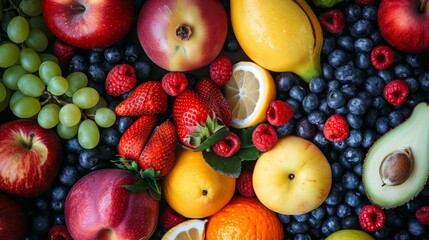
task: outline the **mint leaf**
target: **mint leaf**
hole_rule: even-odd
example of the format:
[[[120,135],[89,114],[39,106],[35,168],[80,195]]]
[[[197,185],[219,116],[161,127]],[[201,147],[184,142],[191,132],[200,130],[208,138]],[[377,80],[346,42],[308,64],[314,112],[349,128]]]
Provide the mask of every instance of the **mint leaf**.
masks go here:
[[[134,184],[130,185],[124,185],[123,187],[132,192],[142,192],[148,189],[149,188],[149,184],[145,181],[141,179]]]
[[[234,155],[238,157],[243,161],[246,160],[257,160],[260,156],[262,153],[254,147],[248,147],[246,148],[242,148]]]
[[[194,151],[202,151],[208,149],[214,144],[218,142],[227,136],[229,132],[229,129],[227,128],[222,128],[215,132],[200,144]]]
[[[236,178],[240,175],[241,171],[241,158],[236,155],[226,158],[219,156],[216,154],[212,152],[203,151],[203,156],[206,162],[215,170],[222,174],[232,177]]]
[[[250,128],[238,129],[234,129],[233,131],[239,136],[241,143],[241,148],[245,148],[252,147],[254,146],[252,140],[252,134],[255,128],[256,127],[248,127]]]

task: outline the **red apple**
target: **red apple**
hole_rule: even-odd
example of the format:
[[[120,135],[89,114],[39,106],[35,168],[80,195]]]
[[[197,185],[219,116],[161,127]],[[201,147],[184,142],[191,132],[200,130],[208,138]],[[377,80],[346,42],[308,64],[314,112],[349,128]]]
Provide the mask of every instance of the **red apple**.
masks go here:
[[[81,48],[89,49],[90,48],[102,48],[113,44],[120,40],[127,34],[131,27],[134,19],[134,0],[99,0],[95,1],[91,0],[42,0],[43,16],[46,24],[53,34],[61,40],[71,45]]]
[[[401,51],[415,53],[420,53],[429,50],[429,4],[427,4],[427,0],[382,0],[379,6],[378,13],[378,25],[381,33],[385,40],[392,46]]]
[[[65,219],[69,232],[74,239],[85,240],[101,239],[122,240],[140,240],[149,239],[154,232],[157,225],[159,210],[159,201],[150,196],[147,191],[141,192],[132,192],[123,187],[125,185],[131,185],[138,181],[137,177],[131,171],[120,169],[102,169],[89,173],[79,180],[71,189],[65,201]]]
[[[25,213],[21,205],[9,196],[5,194],[0,192],[0,239],[17,240],[24,240],[26,236],[26,218]]]
[[[148,0],[142,7],[138,18],[137,27],[138,38],[146,54],[154,63],[163,68],[170,71],[189,71],[203,67],[209,64],[221,51],[226,37],[228,25],[226,12],[220,1],[216,0],[190,0],[186,1],[180,0]]]
[[[39,126],[36,121],[20,119],[0,124],[0,189],[15,196],[30,197],[35,197],[40,195],[46,191],[53,183],[58,173],[62,160],[62,146],[59,138],[53,130],[45,129]]]

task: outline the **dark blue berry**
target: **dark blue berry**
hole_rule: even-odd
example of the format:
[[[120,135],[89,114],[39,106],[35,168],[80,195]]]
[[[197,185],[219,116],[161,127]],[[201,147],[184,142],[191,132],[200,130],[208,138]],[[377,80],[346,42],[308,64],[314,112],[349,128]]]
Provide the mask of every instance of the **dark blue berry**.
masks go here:
[[[363,199],[363,195],[359,192],[358,191],[348,190],[344,195],[344,202],[350,206],[355,208],[355,210],[357,210],[357,206],[362,203]]]
[[[410,93],[412,93],[416,92],[419,88],[419,83],[417,79],[413,77],[409,77],[404,80],[407,85],[408,85]]]
[[[65,200],[66,197],[68,192],[68,188],[66,186],[58,184],[59,185],[54,186],[50,191],[50,195],[52,199],[57,201],[61,201]]]
[[[229,52],[235,52],[241,49],[241,47],[238,42],[236,38],[233,36],[227,36],[225,40],[225,42],[223,46],[223,49]]]
[[[351,147],[359,147],[361,144],[363,140],[363,135],[362,131],[355,129],[351,129],[349,133],[349,135],[346,140],[347,145]]]
[[[388,119],[389,125],[391,128],[395,127],[404,121],[405,117],[403,115],[400,111],[393,111],[389,113],[387,117]]]
[[[345,172],[342,178],[342,183],[345,189],[351,190],[355,189],[359,186],[360,182],[360,176],[357,176],[354,172],[349,171]]]
[[[324,223],[330,232],[334,232],[340,229],[341,227],[341,223],[340,219],[336,216],[331,216],[327,218]]]
[[[369,37],[373,30],[375,25],[370,21],[366,19],[360,19],[354,23],[349,27],[349,31],[352,36],[357,38],[364,37]]]
[[[309,83],[309,90],[314,93],[319,93],[323,92],[323,91],[325,87],[326,83],[324,79],[320,77],[316,77],[312,79],[311,79]]]
[[[345,9],[345,16],[346,20],[348,23],[352,23],[356,21],[361,18],[362,9],[361,8],[359,5],[355,4],[352,3],[352,4],[347,5]]]
[[[405,56],[405,60],[411,67],[416,68],[420,67],[422,64],[422,56],[420,54],[416,54],[408,53]]]
[[[371,66],[371,58],[369,53],[356,53],[354,57],[354,63],[356,67],[360,69],[364,69],[368,70]]]
[[[337,42],[338,46],[342,49],[348,52],[350,52],[354,50],[354,43],[355,39],[349,35],[342,35],[338,37]]]
[[[362,116],[353,114],[351,113],[347,113],[346,115],[346,119],[348,124],[350,128],[356,129],[360,129],[362,127],[363,123],[363,121]]]
[[[376,120],[376,131],[381,135],[385,133],[390,129],[389,122],[387,118],[388,117],[381,117]]]
[[[328,205],[335,206],[341,202],[344,194],[344,190],[343,185],[342,187],[340,183],[334,183],[331,188],[330,192],[325,200],[325,203]]]
[[[344,229],[358,229],[360,226],[358,217],[354,215],[350,215],[341,219],[341,227]]]
[[[373,22],[377,21],[377,11],[378,11],[376,6],[374,5],[367,5],[362,8],[362,17],[365,19],[369,20]]]
[[[102,65],[99,63],[91,63],[87,72],[88,78],[89,80],[100,83],[105,81],[106,77],[106,73],[105,72]]]
[[[326,63],[322,63],[322,77],[325,79],[332,79],[334,76],[334,69],[331,65]]]
[[[377,140],[378,136],[373,130],[368,129],[364,129],[363,132],[363,137],[362,141],[361,146],[365,148],[370,148],[375,141]]]
[[[276,126],[275,128],[278,135],[278,137],[283,137],[289,135],[293,133],[295,129],[295,121],[293,118],[286,123],[280,126]]]
[[[327,103],[327,100],[326,99],[322,99],[319,105],[319,108],[318,109],[324,113],[324,114],[328,116],[332,115],[334,111],[333,111],[332,107],[331,109]]]
[[[381,34],[379,30],[377,29],[375,29],[370,35],[369,37],[373,40],[374,45],[379,45],[383,43],[384,41],[384,39]]]
[[[104,57],[102,52],[96,51],[90,51],[88,55],[88,60],[90,64],[95,63],[100,63],[104,61]]]
[[[76,182],[79,178],[79,173],[77,169],[73,166],[71,165],[67,165],[62,168],[59,173],[59,182],[64,185],[67,186],[71,187],[72,185],[76,183]]]
[[[326,208],[324,206],[320,206],[310,212],[313,217],[317,219],[319,219],[319,220],[324,218],[326,214]]]
[[[427,71],[423,72],[421,75],[420,74],[418,78],[420,85],[421,89],[426,92],[429,92],[429,71]]]
[[[349,100],[347,104],[347,108],[350,113],[357,115],[363,115],[366,111],[368,107],[364,99],[356,97],[354,97]]]
[[[416,236],[423,236],[426,232],[426,228],[417,220],[418,219],[412,218],[408,221],[408,231],[409,231],[411,235]]]
[[[107,62],[113,63],[117,63],[121,61],[122,61],[124,54],[123,50],[121,47],[117,46],[110,46],[104,50],[104,57]]]
[[[65,146],[66,150],[71,152],[74,153],[81,153],[84,149],[80,144],[76,136],[72,138],[65,141]]]
[[[332,36],[328,36],[324,38],[322,48],[322,53],[327,55],[328,54],[333,50],[334,50],[336,46],[336,42],[335,38],[331,37]]]
[[[372,106],[376,109],[383,109],[387,102],[386,101],[384,97],[382,96],[377,96],[379,97],[374,97],[373,100]]]
[[[315,135],[316,131],[317,131],[315,126],[308,122],[307,118],[303,118],[299,121],[298,121],[295,127],[296,135],[303,138],[308,139],[310,139]]]
[[[358,38],[354,43],[354,47],[357,52],[371,52],[371,51],[373,48],[374,47],[373,42],[370,38],[366,38],[365,37],[361,38]]]
[[[348,145],[347,144],[344,139],[343,141],[335,142],[332,143],[332,147],[334,150],[342,152],[343,151],[347,148]]]
[[[344,203],[340,203],[337,207],[337,213],[336,213],[339,218],[343,218],[347,216],[351,215],[352,211],[352,210],[350,206]]]
[[[118,131],[123,134],[134,122],[134,119],[131,117],[119,117],[115,123]]]
[[[319,99],[315,93],[308,93],[304,98],[302,102],[302,108],[305,112],[309,113],[318,108],[319,104]]]
[[[300,80],[299,79],[294,73],[290,72],[282,72],[284,73],[280,73],[276,78],[276,90],[284,92],[288,92],[293,86],[298,85]]]
[[[290,90],[289,92],[289,96],[293,99],[299,102],[302,102],[306,94],[306,91],[304,87],[298,85],[294,85]]]
[[[333,90],[329,91],[326,97],[326,101],[328,106],[333,109],[337,109],[343,107],[346,102],[346,97],[344,93],[340,90],[336,89],[338,90]]]
[[[110,128],[105,128],[101,130],[100,139],[101,137],[102,142],[110,146],[117,146],[117,145],[119,142],[121,136],[119,131],[114,127],[108,127]]]
[[[292,216],[294,219],[295,220],[299,222],[304,222],[308,220],[311,216],[310,212],[305,213],[301,214],[293,215]]]
[[[297,234],[294,236],[294,240],[310,240],[312,239],[310,235],[308,234]]]
[[[309,229],[309,227],[307,223],[305,222],[300,222],[293,220],[288,224],[288,230],[293,234],[302,234],[306,233]]]
[[[97,148],[92,148],[94,149],[85,149],[79,156],[79,163],[82,168],[86,169],[90,169],[94,167],[98,162],[100,157],[100,153]]]
[[[361,148],[353,147],[347,147],[343,152],[341,155],[341,159],[342,158],[346,161],[352,164],[360,163],[363,161],[365,154],[362,150]]]
[[[136,72],[136,76],[137,80],[141,82],[149,78],[149,77],[152,73],[152,69],[151,65],[148,61],[144,60],[138,60],[134,62],[134,67]]]
[[[332,177],[334,180],[338,180],[341,179],[341,178],[343,174],[343,169],[340,163],[336,162],[332,162],[331,165],[331,169]]]
[[[351,83],[347,83],[343,85],[342,85],[340,90],[344,93],[347,99],[352,97],[356,95],[358,91],[357,87],[353,84]]]
[[[75,71],[83,72],[87,72],[89,65],[88,60],[82,55],[76,54],[78,55],[74,55],[70,61],[69,66],[69,72],[77,72]]]
[[[366,91],[374,97],[382,95],[385,84],[382,78],[378,76],[371,76],[364,81],[364,85],[365,91]]]
[[[395,75],[393,71],[389,68],[390,69],[386,69],[377,71],[377,75],[383,79],[385,83],[387,83],[394,79],[395,77]]]
[[[407,64],[403,63],[399,63],[394,66],[394,72],[396,77],[402,79],[404,79],[411,76],[412,75],[412,71],[411,67]]]
[[[110,146],[106,144],[102,143],[101,143],[97,145],[97,149],[99,150],[100,154],[100,159],[103,160],[111,160],[115,158],[115,155],[117,155],[117,147],[115,146]]]
[[[47,233],[51,226],[52,225],[50,215],[47,213],[39,213],[31,219],[31,223],[32,229],[33,230],[38,233]]]
[[[407,231],[409,230],[402,229],[400,230],[393,235],[393,239],[396,240],[409,240],[413,239],[413,238],[409,232]]]
[[[139,59],[142,53],[142,49],[140,45],[135,43],[128,43],[124,46],[123,53],[123,57],[126,62],[131,63],[135,62],[138,58]]]
[[[284,224],[288,224],[292,219],[291,215],[284,214],[278,213],[277,215],[280,221]]]
[[[336,68],[340,66],[345,64],[347,62],[348,58],[347,54],[342,50],[340,49],[335,49],[329,53],[327,59],[328,63],[333,67]]]
[[[310,112],[307,117],[307,118],[309,122],[310,123],[314,125],[321,124],[325,122],[326,120],[326,115],[323,111],[319,110],[315,110],[315,111]]]
[[[346,64],[335,69],[334,73],[335,77],[338,81],[342,83],[346,83],[350,82],[356,84],[357,86],[361,84],[363,81],[363,74],[362,70],[359,69],[350,64]]]
[[[60,213],[64,212],[64,201],[62,201],[52,200],[50,206],[53,212],[58,213]]]

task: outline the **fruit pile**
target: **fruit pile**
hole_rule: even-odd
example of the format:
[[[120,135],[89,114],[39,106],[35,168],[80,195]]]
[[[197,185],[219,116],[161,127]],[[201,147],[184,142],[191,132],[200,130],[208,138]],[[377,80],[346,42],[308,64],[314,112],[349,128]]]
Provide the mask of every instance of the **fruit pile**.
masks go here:
[[[252,0],[211,1],[132,0],[114,1],[4,0],[0,5],[0,136],[0,239],[43,239],[175,239],[186,234],[196,239],[257,239],[339,239],[429,239],[429,186],[426,182],[429,174],[428,154],[429,116],[428,19],[429,5],[426,0],[274,0],[270,1]]]

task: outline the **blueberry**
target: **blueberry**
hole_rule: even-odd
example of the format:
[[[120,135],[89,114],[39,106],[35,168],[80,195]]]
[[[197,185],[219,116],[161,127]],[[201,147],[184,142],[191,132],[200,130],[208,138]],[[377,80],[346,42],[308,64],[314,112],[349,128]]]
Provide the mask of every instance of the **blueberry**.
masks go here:
[[[341,223],[340,219],[336,216],[331,216],[327,218],[324,223],[330,232],[334,232],[340,229],[341,227]]]
[[[56,225],[63,225],[67,224],[65,222],[65,217],[63,213],[62,212],[54,214],[53,219],[53,224]]]
[[[413,238],[410,233],[406,230],[404,229],[402,229],[400,230],[393,235],[393,239],[396,240],[409,240],[413,239]]]
[[[335,38],[331,37],[332,36],[328,36],[324,38],[322,48],[322,53],[327,55],[328,54],[336,47],[336,42]]]
[[[292,220],[288,225],[288,230],[293,234],[302,234],[306,233],[309,229],[309,228],[308,224],[304,222],[300,222]]]
[[[392,128],[395,127],[404,121],[405,119],[404,115],[399,111],[393,111],[389,113],[387,117],[388,119],[389,126]]]
[[[88,82],[87,86],[90,87],[94,88],[101,96],[105,95],[105,91],[104,82],[100,83],[101,82],[89,81]]]
[[[373,100],[372,106],[376,109],[380,109],[384,108],[384,107],[386,104],[387,103],[384,97],[382,96],[377,96],[379,97],[374,97]]]
[[[320,206],[310,212],[313,217],[317,219],[319,219],[319,220],[324,218],[326,214],[326,208],[324,206]]]
[[[372,66],[371,63],[371,58],[369,53],[356,53],[354,57],[354,63],[357,68],[362,69],[368,69]]]
[[[43,196],[44,197],[39,197],[35,199],[34,203],[37,209],[41,210],[45,210],[48,209],[49,205],[49,202],[47,198]]]
[[[365,148],[370,148],[375,141],[377,140],[378,136],[373,130],[368,129],[364,129],[363,132],[363,136],[361,146]]]
[[[76,183],[79,178],[79,173],[77,169],[73,166],[71,165],[67,165],[62,168],[59,173],[59,182],[64,185],[69,187]]]
[[[90,51],[88,54],[88,60],[90,64],[95,63],[99,63],[103,62],[104,58],[103,54],[101,53],[103,52],[95,51]]]
[[[364,37],[369,37],[373,30],[375,25],[370,21],[366,19],[359,19],[349,27],[349,31],[352,36],[357,38]]]
[[[429,71],[427,71],[423,72],[421,75],[420,74],[418,78],[420,85],[421,89],[426,92],[429,92]]]
[[[330,65],[326,63],[322,63],[322,77],[325,79],[332,79],[334,76],[334,68]]]
[[[299,84],[299,77],[295,74],[291,72],[283,72],[278,75],[277,76],[275,80],[276,80],[276,88],[278,91],[287,92],[294,86]]]
[[[302,102],[306,94],[306,91],[304,87],[298,85],[295,85],[290,89],[289,93],[290,97],[295,100],[299,102]]]
[[[102,160],[106,160],[108,161],[114,159],[117,154],[117,147],[115,146],[110,146],[106,144],[102,143],[99,143],[96,148],[99,150],[100,154],[100,159]]]
[[[327,205],[325,206],[326,210],[327,216],[334,216],[336,213],[336,205]]]
[[[291,215],[284,214],[278,213],[277,215],[280,221],[284,224],[288,224],[292,219]]]
[[[68,149],[65,150],[67,150],[64,155],[64,162],[65,164],[69,164],[73,165],[73,164],[77,163],[78,159],[77,154],[72,152],[68,151]]]
[[[387,117],[381,117],[376,120],[376,131],[381,135],[385,133],[390,129],[389,125],[389,121],[388,121]]]
[[[141,46],[135,43],[127,43],[124,48],[123,51],[123,57],[126,62],[131,63],[135,62],[138,58],[139,59],[142,53],[142,49]]]
[[[347,148],[348,145],[347,144],[344,139],[343,141],[335,142],[332,143],[332,147],[334,150],[342,152],[343,151]]]
[[[326,99],[322,99],[320,102],[319,107],[318,109],[324,113],[324,114],[328,116],[332,115],[334,111],[333,111],[332,107],[331,109],[327,103],[327,100]]]
[[[361,8],[359,5],[355,4],[352,3],[352,4],[347,5],[345,9],[345,16],[346,20],[348,23],[352,23],[356,21],[361,18],[362,9]]]
[[[335,68],[339,67],[339,66],[343,65],[347,62],[348,58],[347,54],[342,50],[340,49],[335,49],[329,53],[328,56],[327,60],[330,65]]]
[[[354,84],[350,83],[345,83],[347,84],[342,85],[340,89],[342,93],[343,92],[345,94],[346,98],[350,98],[356,95],[358,90],[356,86]]]
[[[352,212],[351,207],[344,203],[339,203],[341,204],[338,204],[336,211],[337,211],[336,213],[339,218],[343,218],[350,215]]]
[[[346,51],[350,52],[354,50],[354,43],[355,39],[349,35],[342,35],[338,37],[337,42],[338,46],[342,49]]]
[[[366,111],[368,107],[364,99],[356,97],[352,97],[347,103],[347,108],[350,113],[357,115],[363,115]]]
[[[374,97],[382,95],[385,84],[382,78],[378,76],[371,76],[364,81],[364,85],[365,91],[366,91]]]
[[[50,191],[50,195],[52,199],[57,201],[61,201],[65,200],[66,196],[67,196],[68,190],[66,186],[58,184],[59,185],[54,186]]]
[[[278,137],[283,137],[289,135],[293,133],[295,129],[295,121],[293,118],[286,123],[280,126],[276,126],[275,128],[278,135]]]
[[[304,222],[308,220],[311,216],[310,212],[307,213],[294,215],[292,215],[293,219],[299,222]]]
[[[106,73],[105,72],[102,65],[99,63],[91,63],[87,72],[88,78],[89,80],[100,83],[105,81],[106,77]]]
[[[315,110],[315,111],[310,112],[307,117],[309,123],[313,124],[314,125],[321,124],[325,122],[326,120],[326,115],[323,111],[319,110]]]
[[[342,183],[345,189],[351,190],[355,189],[359,186],[360,182],[360,177],[355,174],[354,172],[349,171],[345,172],[342,178]]]
[[[361,148],[353,147],[347,147],[340,156],[345,159],[343,160],[346,161],[352,164],[361,163],[363,160],[365,155]]]
[[[353,215],[349,215],[341,219],[341,227],[344,229],[356,229],[360,227],[359,220],[357,216]]]
[[[361,128],[363,124],[363,120],[362,116],[353,114],[351,113],[347,113],[346,115],[346,119],[349,126],[350,127],[354,129],[359,129]]]
[[[362,8],[362,17],[365,19],[369,20],[373,22],[377,21],[377,7],[374,5],[367,5]]]
[[[375,29],[370,35],[369,37],[373,40],[374,45],[379,45],[383,43],[384,41],[384,39],[381,34],[379,30],[377,29]]]
[[[316,127],[310,123],[308,122],[307,118],[303,118],[299,121],[298,121],[295,127],[296,135],[303,138],[308,139],[310,139],[315,135],[316,131]]]
[[[357,52],[371,52],[371,51],[373,48],[374,47],[373,42],[370,38],[357,38],[354,43],[354,47]]]
[[[73,138],[66,140],[65,145],[66,150],[67,150],[74,153],[81,153],[84,149],[80,144],[77,138],[78,137],[73,137]]]
[[[302,108],[305,112],[309,113],[318,108],[319,104],[319,99],[315,93],[308,93],[304,98],[302,102]]]
[[[134,119],[131,117],[119,117],[115,123],[118,131],[123,134],[134,122]]]
[[[122,61],[124,54],[123,50],[121,47],[117,46],[114,45],[114,46],[107,47],[104,51],[104,57],[107,62],[112,63],[117,63],[121,61]]]
[[[94,149],[85,149],[79,156],[79,163],[82,168],[86,169],[90,169],[94,167],[98,162],[100,157],[100,154],[97,148],[92,148]]]
[[[326,97],[327,104],[330,108],[335,109],[337,109],[343,107],[346,102],[346,97],[344,93],[340,90],[333,90],[329,91]]]
[[[141,82],[149,78],[149,77],[152,73],[152,68],[149,62],[145,60],[138,60],[134,62],[134,67],[136,71],[136,76],[137,80]]]
[[[323,91],[325,87],[326,83],[324,79],[320,77],[316,77],[312,79],[311,79],[309,83],[309,90],[314,93],[319,93],[323,92]]]
[[[60,213],[64,212],[64,201],[62,201],[52,200],[50,205],[53,212]]]
[[[394,72],[396,77],[402,79],[404,79],[411,76],[412,72],[412,71],[411,67],[407,64],[403,63],[399,63],[394,66]]]
[[[350,207],[354,207],[356,211],[358,205],[362,203],[363,199],[363,194],[357,191],[349,190],[344,195],[344,202],[350,206]]]
[[[422,236],[426,233],[426,229],[425,228],[417,219],[413,218],[411,218],[408,222],[408,231],[409,231],[411,235],[416,236]]]
[[[355,129],[351,129],[349,133],[349,135],[346,140],[347,145],[351,147],[359,147],[361,144],[363,140],[363,135],[362,131]]]
[[[331,164],[331,168],[332,178],[335,180],[341,179],[341,178],[343,174],[343,169],[339,162],[334,162],[332,163]]]
[[[371,128],[375,126],[376,122],[377,119],[379,115],[379,111],[377,109],[370,107],[366,112],[363,117],[364,123],[367,127],[371,127]]]
[[[385,83],[387,83],[394,79],[395,78],[395,74],[394,73],[391,69],[392,68],[390,68],[386,69],[377,71],[377,75],[383,79]]]
[[[116,63],[106,61],[105,59],[101,64],[102,64],[103,69],[107,74],[115,65],[116,67]]]
[[[101,134],[100,135],[102,142],[110,146],[117,146],[119,142],[121,136],[119,131],[114,127],[108,127],[110,128],[105,128],[101,130]]]
[[[344,83],[350,82],[356,84],[357,86],[361,84],[363,81],[363,71],[355,67],[350,64],[346,64],[335,69],[334,73],[335,77],[339,82]]]
[[[50,215],[47,213],[39,213],[31,219],[31,223],[32,229],[33,230],[38,233],[47,233],[50,228],[52,224],[51,222]]]
[[[294,238],[294,240],[310,240],[312,239],[310,235],[308,234],[296,234]]]
[[[408,85],[410,93],[415,93],[419,88],[419,83],[417,79],[413,77],[409,77],[404,80],[407,85]]]
[[[408,53],[405,56],[405,62],[411,66],[411,67],[416,68],[420,67],[422,64],[422,55],[418,54]]]
[[[77,72],[75,71],[83,72],[87,72],[89,65],[88,61],[83,55],[77,54],[75,55],[74,55],[70,61],[69,66],[69,72]]]
[[[344,189],[341,185],[340,183],[334,183],[331,188],[330,192],[325,200],[325,203],[328,205],[334,206],[340,203],[343,197],[344,193]]]
[[[223,49],[229,52],[235,52],[241,49],[241,48],[237,40],[234,36],[227,36],[225,40],[225,42],[223,46]]]

